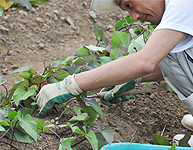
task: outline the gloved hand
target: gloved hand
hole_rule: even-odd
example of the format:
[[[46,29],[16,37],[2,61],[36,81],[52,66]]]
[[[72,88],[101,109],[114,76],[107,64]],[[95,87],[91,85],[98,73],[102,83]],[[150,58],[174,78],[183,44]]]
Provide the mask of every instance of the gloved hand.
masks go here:
[[[100,92],[102,92],[109,91],[105,94],[104,99],[100,99],[101,102],[106,105],[115,104],[117,103],[126,101],[132,98],[132,95],[129,95],[117,96],[127,91],[132,90],[135,86],[136,83],[140,83],[141,82],[141,78],[138,78],[138,79],[130,81],[126,83],[110,87],[106,87],[101,90]]]
[[[78,86],[76,82],[75,83],[74,75],[70,75],[63,80],[63,81],[51,84],[50,84],[43,86],[37,96],[37,102],[41,108],[39,113],[38,115],[39,117],[43,117],[49,109],[54,108],[52,107],[56,104],[61,104],[66,102],[75,96],[76,96],[83,92]]]

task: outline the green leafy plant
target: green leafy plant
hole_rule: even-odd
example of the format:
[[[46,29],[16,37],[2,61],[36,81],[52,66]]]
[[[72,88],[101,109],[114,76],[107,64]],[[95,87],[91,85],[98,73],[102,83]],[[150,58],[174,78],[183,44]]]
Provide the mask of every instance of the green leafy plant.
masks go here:
[[[65,57],[64,59],[53,62],[47,66],[44,63],[44,69],[43,73],[38,73],[29,66],[22,67],[13,71],[11,75],[19,75],[23,79],[19,81],[15,78],[15,83],[10,91],[8,91],[5,85],[4,77],[0,75],[0,85],[5,88],[5,92],[0,94],[0,131],[2,135],[0,141],[10,145],[16,149],[19,149],[12,144],[13,140],[17,142],[21,150],[22,149],[19,143],[22,142],[30,143],[29,137],[31,137],[37,142],[37,134],[43,134],[48,144],[44,147],[51,147],[47,140],[46,135],[47,131],[49,131],[56,135],[61,141],[58,143],[54,143],[51,145],[59,144],[59,150],[65,149],[69,150],[76,149],[77,145],[86,140],[88,141],[94,150],[97,150],[107,143],[111,144],[114,140],[113,135],[113,130],[108,126],[103,126],[103,113],[99,105],[95,99],[87,97],[88,92],[85,92],[74,99],[68,101],[65,105],[56,105],[55,110],[57,106],[61,111],[56,119],[60,123],[56,125],[54,124],[48,125],[43,120],[33,121],[31,115],[38,112],[38,106],[36,102],[36,96],[42,87],[47,84],[61,81],[69,75],[91,70],[114,60],[136,52],[142,49],[151,33],[155,27],[146,22],[145,23],[139,22],[135,23],[131,17],[126,17],[118,22],[115,27],[113,34],[109,39],[105,37],[105,33],[102,29],[96,28],[94,30],[97,42],[96,46],[92,45],[87,46],[83,46],[76,50],[75,54],[73,56]],[[68,137],[63,137],[54,131],[55,128],[60,128],[64,133],[66,130],[71,132]],[[72,109],[74,113],[71,119],[63,121],[62,120],[63,115],[69,113]],[[99,117],[100,123],[98,123],[97,128],[93,125],[98,115]],[[3,141],[2,138],[6,136],[9,138],[10,142]]]
[[[153,140],[154,144],[159,145],[164,145],[168,146],[170,145],[168,140],[164,137],[160,135],[157,135],[153,134]],[[189,146],[188,142],[191,137],[191,133],[187,132],[184,137],[180,140],[177,142],[179,143],[178,146],[185,147],[190,147],[190,144]],[[167,150],[176,150],[176,143],[172,143],[172,147]]]

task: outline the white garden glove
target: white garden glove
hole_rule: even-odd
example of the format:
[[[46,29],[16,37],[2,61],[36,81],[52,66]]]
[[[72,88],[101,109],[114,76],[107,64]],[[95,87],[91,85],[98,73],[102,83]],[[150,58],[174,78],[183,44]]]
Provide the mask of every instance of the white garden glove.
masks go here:
[[[52,107],[56,104],[61,104],[66,102],[75,96],[76,96],[83,92],[79,87],[75,81],[74,76],[75,75],[70,75],[63,80],[63,81],[51,84],[50,84],[43,86],[37,96],[37,102],[41,108],[39,113],[39,117],[43,117],[49,109],[54,108]]]

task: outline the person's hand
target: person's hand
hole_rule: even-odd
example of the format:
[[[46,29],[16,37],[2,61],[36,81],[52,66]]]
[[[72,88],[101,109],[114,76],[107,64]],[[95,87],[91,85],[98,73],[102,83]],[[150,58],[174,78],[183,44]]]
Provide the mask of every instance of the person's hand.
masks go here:
[[[132,95],[126,95],[118,96],[121,94],[127,91],[131,90],[135,87],[135,83],[139,83],[141,82],[141,78],[138,78],[138,79],[130,81],[126,83],[118,85],[111,87],[107,87],[103,88],[100,92],[102,93],[103,92],[107,92],[102,100],[101,98],[100,100],[101,102],[106,105],[114,104],[126,101],[132,98]]]
[[[50,84],[43,86],[37,96],[37,102],[41,108],[40,111],[38,115],[39,117],[43,117],[49,109],[54,108],[52,107],[56,104],[61,104],[66,102],[75,96],[76,96],[83,92],[82,91],[78,86],[75,81],[74,76],[75,75],[71,75],[67,77],[63,80],[63,81],[51,84]]]

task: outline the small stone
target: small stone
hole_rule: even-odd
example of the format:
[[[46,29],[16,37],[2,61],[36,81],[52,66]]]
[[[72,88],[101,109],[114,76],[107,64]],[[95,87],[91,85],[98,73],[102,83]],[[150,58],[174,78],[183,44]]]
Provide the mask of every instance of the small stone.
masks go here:
[[[57,122],[54,124],[59,125],[59,121],[55,121]]]
[[[60,17],[60,20],[65,21],[65,17]]]
[[[8,20],[10,16],[11,15],[7,15],[3,17],[4,20]]]
[[[33,6],[32,8],[32,12],[36,12],[36,10]]]
[[[45,15],[46,16],[50,17],[52,15],[50,13],[46,12]]]
[[[83,6],[86,7],[87,7],[87,2],[83,2]]]
[[[112,30],[114,27],[112,25],[108,25],[107,28],[107,30]]]
[[[41,43],[36,47],[41,50],[44,49],[44,45],[45,44]]]
[[[58,10],[54,10],[53,13],[57,15],[59,15],[59,11]]]
[[[72,26],[74,26],[74,23],[72,18],[68,16],[66,19],[67,23],[71,25]]]
[[[151,99],[155,98],[155,96],[156,95],[152,94],[150,96]]]
[[[26,11],[22,10],[20,10],[19,13],[23,16],[27,16],[28,15]]]
[[[119,131],[118,127],[117,129],[115,129],[116,132],[120,132]]]
[[[4,74],[2,75],[6,75],[8,73],[8,69],[6,67],[4,70],[3,68],[1,72]]]
[[[43,23],[44,21],[42,18],[38,17],[37,16],[36,21],[39,22]]]
[[[0,30],[5,31],[9,32],[8,31],[10,30],[4,27],[5,26],[0,25]]]
[[[12,65],[11,68],[14,70],[20,68],[16,65]]]
[[[159,116],[156,112],[152,112],[152,116],[156,118],[159,118]]]
[[[16,9],[15,7],[10,10],[14,11],[16,10]]]
[[[140,122],[136,122],[136,125],[138,125],[142,126],[142,123]]]
[[[58,19],[57,15],[55,13],[54,15],[54,20],[57,21]]]
[[[89,14],[91,18],[96,19],[97,19],[97,14],[92,11],[90,11]]]

